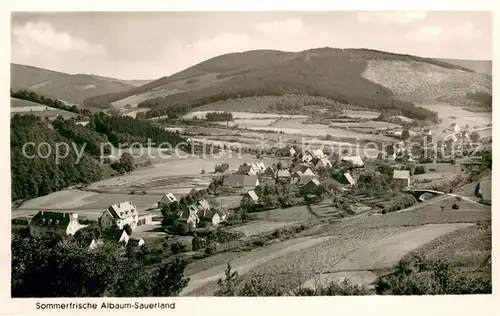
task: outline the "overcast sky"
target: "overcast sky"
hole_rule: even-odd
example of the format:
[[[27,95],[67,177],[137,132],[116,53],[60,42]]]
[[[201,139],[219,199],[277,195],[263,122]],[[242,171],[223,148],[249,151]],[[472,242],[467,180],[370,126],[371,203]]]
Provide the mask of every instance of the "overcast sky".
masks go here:
[[[172,74],[209,58],[226,53],[258,49],[272,49],[295,51],[326,46],[342,48],[367,48],[432,57],[486,60],[492,59],[492,19],[490,13],[474,12],[408,12],[388,13],[378,12],[258,13],[145,12],[139,13],[93,12],[61,13],[12,13],[12,49],[11,62],[25,64],[70,73],[88,73],[125,79],[153,79]]]

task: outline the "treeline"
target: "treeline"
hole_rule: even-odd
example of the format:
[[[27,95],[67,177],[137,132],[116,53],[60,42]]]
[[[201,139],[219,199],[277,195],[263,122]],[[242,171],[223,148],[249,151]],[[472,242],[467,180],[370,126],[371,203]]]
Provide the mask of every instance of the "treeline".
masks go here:
[[[10,92],[10,96],[13,98],[29,101],[40,104],[46,105],[46,106],[59,109],[64,110],[85,116],[89,116],[93,113],[87,109],[83,109],[79,108],[75,105],[70,106],[61,101],[57,99],[52,99],[36,93],[32,91],[24,90],[20,90],[15,92],[13,91]]]
[[[229,121],[233,121],[233,116],[231,112],[210,112],[205,115],[205,119],[210,122],[221,122],[221,121],[225,122]]]
[[[486,92],[480,91],[476,91],[478,92],[470,92],[466,93],[467,99],[477,102],[480,106],[491,108],[492,106],[492,95]]]
[[[32,115],[14,115],[11,120],[11,196],[12,200],[26,199],[46,195],[73,185],[89,183],[100,180],[104,173],[103,168],[96,159],[92,158],[88,153],[84,152],[79,161],[78,155],[72,145],[72,139],[63,136],[53,129],[50,123]],[[69,144],[69,150],[60,149],[60,157],[56,157],[56,150],[59,144]],[[76,150],[81,151],[81,146]]]
[[[113,171],[98,162],[102,155],[108,155],[112,149],[108,142],[117,147],[126,147],[134,142],[144,145],[148,145],[148,139],[151,139],[151,147],[165,142],[174,147],[183,142],[178,149],[189,151],[191,146],[178,133],[170,132],[157,127],[146,121],[137,120],[131,117],[109,116],[103,113],[93,114],[86,126],[77,125],[73,119],[58,118],[51,123],[32,115],[14,115],[11,119],[11,156],[12,200],[23,200],[49,194],[73,185],[86,184],[100,180],[111,175]],[[121,162],[110,166],[120,173],[133,170],[134,166]],[[55,155],[59,150],[59,158]]]

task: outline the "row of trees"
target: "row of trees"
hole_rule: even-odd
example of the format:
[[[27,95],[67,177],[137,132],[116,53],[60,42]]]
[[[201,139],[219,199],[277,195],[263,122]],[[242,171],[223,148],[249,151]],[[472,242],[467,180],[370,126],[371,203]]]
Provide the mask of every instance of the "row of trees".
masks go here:
[[[27,90],[21,90],[17,91],[11,91],[9,95],[13,98],[29,101],[36,103],[45,105],[49,107],[60,109],[68,111],[85,116],[89,116],[92,114],[91,110],[78,108],[76,105],[67,105],[63,102],[55,98],[54,99],[50,98],[40,95],[35,92]]]
[[[208,112],[210,113],[206,113],[205,118],[207,121],[212,122],[224,122],[233,121],[233,116],[231,112]]]

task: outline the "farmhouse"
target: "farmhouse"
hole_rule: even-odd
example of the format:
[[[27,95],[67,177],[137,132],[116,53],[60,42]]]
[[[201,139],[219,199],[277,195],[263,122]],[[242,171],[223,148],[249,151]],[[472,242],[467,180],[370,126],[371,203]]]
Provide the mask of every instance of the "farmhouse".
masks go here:
[[[332,167],[332,163],[326,158],[322,158],[316,163],[315,167],[318,168],[327,168]]]
[[[265,170],[263,174],[263,176],[270,177],[270,178],[274,178],[276,175],[276,169],[272,166],[268,166]]]
[[[158,203],[158,208],[162,209],[165,206],[170,204],[174,202],[178,202],[177,198],[173,195],[174,194],[170,192],[166,194],[165,194]]]
[[[291,176],[290,172],[286,169],[281,169],[283,170],[278,170],[277,175],[276,174],[277,181],[282,182],[289,182],[291,178]]]
[[[406,187],[410,186],[410,174],[409,170],[394,170],[393,173],[393,179],[396,185],[400,186],[401,187]]]
[[[320,184],[319,180],[315,178],[314,178],[312,179],[311,179],[305,184],[300,187],[300,193],[303,194],[314,194],[319,186]]]
[[[39,237],[47,235],[57,235],[63,237],[72,236],[79,230],[87,226],[79,223],[78,218],[78,214],[46,211],[40,211],[32,218],[29,224],[30,233],[32,237]]]
[[[133,230],[137,227],[138,213],[134,205],[132,205],[130,201],[126,201],[110,205],[106,211],[105,210],[99,219],[100,226],[105,229],[110,227],[114,225],[121,229],[128,223]]]
[[[177,213],[178,218],[177,220],[181,225],[185,225],[187,230],[196,228],[200,221],[198,214],[199,211],[197,207],[193,204],[186,207],[182,210]]]
[[[200,223],[202,223],[202,221],[205,226],[216,226],[220,224],[222,220],[219,214],[215,211],[205,211],[199,215],[200,221]]]
[[[127,230],[123,230],[121,235],[119,239],[119,243],[123,243],[125,247],[126,246],[130,244],[132,246],[142,246],[145,242],[143,238],[136,236],[134,236],[133,232],[130,236],[126,231]]]
[[[359,156],[343,156],[341,159],[341,161],[347,162],[351,163],[352,166],[356,168],[362,168],[364,165],[364,163],[361,157]]]
[[[223,186],[230,187],[234,189],[240,193],[244,193],[250,190],[255,189],[255,187],[259,185],[259,179],[254,175],[245,175],[234,174],[225,176],[223,182]]]

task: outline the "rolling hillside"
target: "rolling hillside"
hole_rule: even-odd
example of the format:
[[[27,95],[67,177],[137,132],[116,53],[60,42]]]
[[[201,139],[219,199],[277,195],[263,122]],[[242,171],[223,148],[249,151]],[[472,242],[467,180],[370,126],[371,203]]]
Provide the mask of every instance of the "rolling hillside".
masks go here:
[[[439,60],[447,63],[464,67],[471,69],[477,72],[477,73],[481,73],[485,74],[492,75],[492,61],[490,60],[472,60],[450,59],[439,59]]]
[[[25,89],[39,93],[49,97],[56,98],[70,103],[81,104],[85,99],[104,94],[125,91],[148,82],[146,81],[136,80],[129,81],[92,75],[80,74],[73,75],[30,66],[15,64],[11,64],[11,90],[15,91]]]
[[[427,119],[432,115],[419,108],[415,108],[411,102],[418,103],[438,100],[444,96],[455,101],[473,90],[491,93],[491,77],[483,74],[479,74],[470,69],[438,60],[365,49],[343,49],[319,48],[295,53],[267,50],[228,54],[213,58],[168,77],[164,77],[139,87],[124,91],[99,96],[85,100],[84,104],[88,106],[109,107],[122,107],[126,105],[159,108],[182,106],[195,107],[222,100],[265,95],[281,95],[291,93],[328,97],[339,102],[378,110],[390,108],[402,110],[406,116],[421,119]]]

